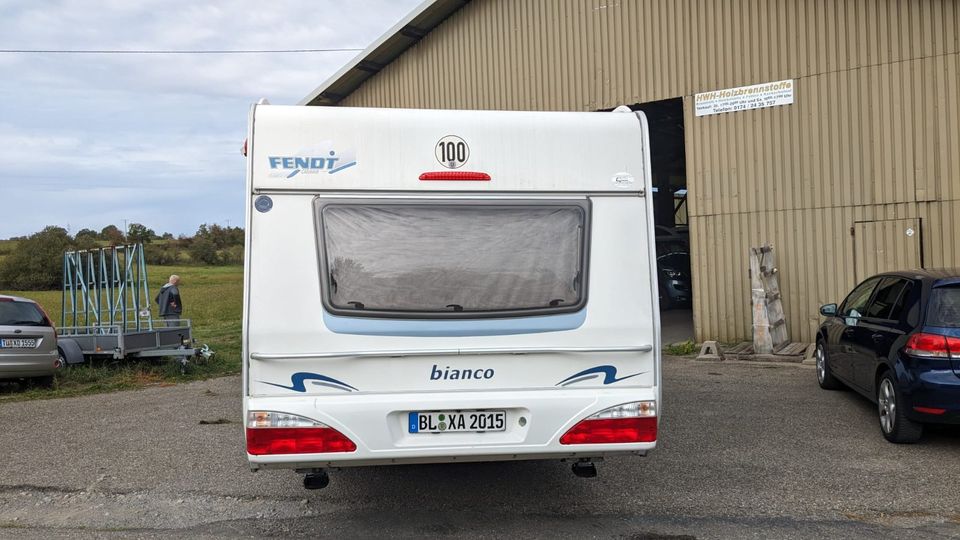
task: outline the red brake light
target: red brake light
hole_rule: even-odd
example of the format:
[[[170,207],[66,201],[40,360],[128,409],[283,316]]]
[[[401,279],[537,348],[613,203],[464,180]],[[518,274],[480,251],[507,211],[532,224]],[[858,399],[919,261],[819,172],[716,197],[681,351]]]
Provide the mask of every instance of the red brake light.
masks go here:
[[[43,307],[39,303],[35,304],[37,305],[44,317],[46,322],[54,331],[55,338],[59,336],[55,326],[52,321],[52,320],[47,313]]]
[[[456,171],[440,171],[438,172],[424,172],[418,177],[422,181],[490,181],[491,178],[489,174],[482,172]]]
[[[935,334],[923,333],[918,333],[911,336],[908,340],[905,346],[904,352],[913,356],[933,358],[949,358],[951,355],[956,356],[960,356],[960,339],[952,337]]]
[[[323,453],[352,452],[356,450],[356,445],[352,441],[335,429],[328,427],[296,427],[292,428],[246,428],[247,450],[249,454],[256,455],[279,454],[300,454]]]
[[[576,444],[597,444],[620,443],[655,442],[657,438],[657,417],[632,417],[630,418],[615,418],[587,419],[581,421],[563,435],[560,439],[560,443],[565,445]]]

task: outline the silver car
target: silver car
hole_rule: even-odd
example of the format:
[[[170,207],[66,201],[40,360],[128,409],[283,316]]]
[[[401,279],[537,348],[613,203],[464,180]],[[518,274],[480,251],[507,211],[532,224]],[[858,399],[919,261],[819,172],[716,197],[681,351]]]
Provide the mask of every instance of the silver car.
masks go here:
[[[57,335],[53,325],[40,306],[34,301],[19,297],[0,295],[0,379],[20,379],[31,378],[40,384],[48,386],[52,384],[54,373],[62,364],[57,345]]]

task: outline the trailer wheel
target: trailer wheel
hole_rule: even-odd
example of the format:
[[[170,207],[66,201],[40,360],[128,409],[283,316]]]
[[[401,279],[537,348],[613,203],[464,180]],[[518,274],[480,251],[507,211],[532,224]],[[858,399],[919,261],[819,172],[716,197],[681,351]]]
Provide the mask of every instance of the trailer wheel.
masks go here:
[[[63,367],[68,367],[75,364],[79,364],[85,362],[85,358],[83,352],[77,342],[68,338],[60,338],[57,343],[59,356],[63,363]]]

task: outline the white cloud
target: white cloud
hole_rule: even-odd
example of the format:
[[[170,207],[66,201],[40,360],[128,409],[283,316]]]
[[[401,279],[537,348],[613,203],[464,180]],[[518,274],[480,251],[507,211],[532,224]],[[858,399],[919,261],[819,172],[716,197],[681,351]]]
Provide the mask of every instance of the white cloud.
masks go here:
[[[0,201],[6,210],[0,224],[0,237],[27,234],[49,224],[96,227],[125,218],[175,233],[192,232],[202,222],[243,221],[243,163],[239,149],[245,136],[248,105],[263,96],[275,103],[296,103],[356,53],[237,55],[21,55],[0,53]],[[0,0],[0,48],[61,49],[306,49],[366,46],[418,4],[420,0],[371,0],[367,1],[301,0],[200,2],[161,0],[53,0],[41,2]]]

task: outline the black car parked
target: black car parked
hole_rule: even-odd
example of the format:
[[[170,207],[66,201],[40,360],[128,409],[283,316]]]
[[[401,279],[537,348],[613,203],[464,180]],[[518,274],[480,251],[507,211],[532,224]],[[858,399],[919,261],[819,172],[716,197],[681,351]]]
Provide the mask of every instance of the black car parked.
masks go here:
[[[689,254],[685,251],[671,251],[657,257],[660,306],[662,310],[671,309],[677,307],[689,307],[692,301],[691,272],[691,263]]]
[[[897,443],[915,442],[921,437],[924,422],[960,424],[960,270],[922,270],[880,274],[869,278],[853,289],[840,306],[828,303],[819,309],[826,318],[818,331],[816,347],[817,376],[821,388],[836,389],[846,385],[877,403],[881,431],[887,440]]]

